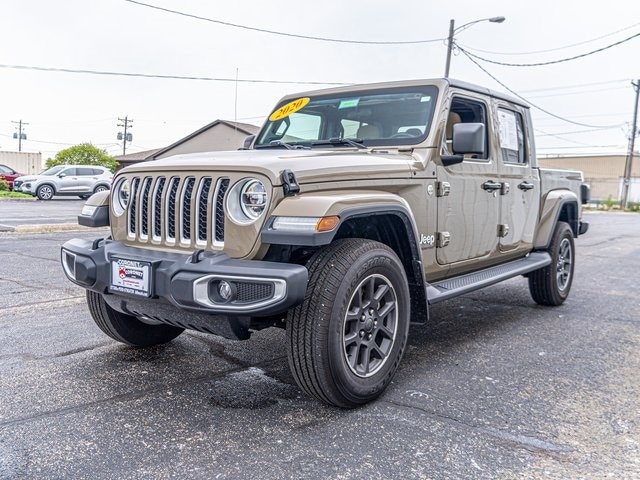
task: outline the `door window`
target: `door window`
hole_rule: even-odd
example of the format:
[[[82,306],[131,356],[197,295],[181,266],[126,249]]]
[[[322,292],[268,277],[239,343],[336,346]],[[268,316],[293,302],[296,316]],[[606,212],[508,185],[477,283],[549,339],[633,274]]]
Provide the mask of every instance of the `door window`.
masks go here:
[[[60,174],[64,174],[67,176],[75,176],[77,175],[76,170],[78,169],[74,168],[66,168],[68,169],[64,169]]]
[[[79,168],[77,169],[78,173],[76,174],[83,176],[90,176],[94,175],[94,169],[90,168]]]
[[[481,154],[475,154],[470,156],[471,159],[488,159],[489,143],[487,115],[487,109],[485,104],[479,101],[461,97],[453,97],[448,115],[447,122],[445,129],[445,135],[444,150],[448,153],[452,153],[452,149],[451,145],[453,136],[453,125],[460,123],[481,123],[485,125],[485,133],[486,137],[485,146],[485,151]]]
[[[510,110],[498,108],[498,117],[500,146],[503,162],[510,164],[527,164],[526,159],[524,137],[523,119],[521,114]]]

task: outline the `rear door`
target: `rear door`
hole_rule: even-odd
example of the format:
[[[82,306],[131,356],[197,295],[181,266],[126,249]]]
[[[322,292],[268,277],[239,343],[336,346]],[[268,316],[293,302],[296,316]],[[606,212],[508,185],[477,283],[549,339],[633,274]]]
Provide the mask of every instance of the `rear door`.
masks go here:
[[[537,173],[532,167],[531,162],[534,149],[533,143],[528,141],[533,133],[527,130],[528,112],[524,108],[514,105],[498,102],[496,118],[499,135],[499,147],[500,157],[498,162],[500,178],[503,186],[500,197],[500,220],[498,230],[500,251],[504,253],[526,252],[531,248],[539,208],[540,182]]]
[[[79,192],[91,192],[93,188],[99,177],[100,176],[95,174],[96,170],[90,167],[77,167],[77,175],[78,179],[77,190]]]

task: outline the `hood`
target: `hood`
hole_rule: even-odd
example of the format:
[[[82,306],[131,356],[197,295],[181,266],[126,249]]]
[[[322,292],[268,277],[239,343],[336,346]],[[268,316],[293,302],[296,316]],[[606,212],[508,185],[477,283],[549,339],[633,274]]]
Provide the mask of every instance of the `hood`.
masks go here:
[[[265,149],[263,150],[245,150],[222,152],[207,152],[172,156],[165,159],[140,163],[126,168],[126,172],[180,171],[185,170],[220,171],[258,173],[268,177],[274,186],[281,185],[281,172],[286,169],[293,171],[299,184],[306,184],[327,181],[334,181],[383,178],[408,178],[411,174],[410,164],[413,160],[411,154],[356,151],[351,150],[343,151],[315,149],[311,150],[291,150]]]
[[[13,181],[18,180],[24,182],[30,182],[35,181],[42,177],[41,175],[28,175],[24,176],[20,176],[18,177]]]

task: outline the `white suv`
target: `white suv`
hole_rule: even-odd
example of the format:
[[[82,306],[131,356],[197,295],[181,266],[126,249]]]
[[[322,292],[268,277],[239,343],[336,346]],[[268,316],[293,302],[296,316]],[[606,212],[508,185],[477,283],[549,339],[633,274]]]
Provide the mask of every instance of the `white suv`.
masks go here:
[[[87,165],[61,165],[50,168],[38,175],[28,175],[17,178],[14,182],[14,190],[36,196],[42,200],[49,200],[55,195],[76,195],[83,199],[94,193],[110,189],[113,174],[106,167]]]

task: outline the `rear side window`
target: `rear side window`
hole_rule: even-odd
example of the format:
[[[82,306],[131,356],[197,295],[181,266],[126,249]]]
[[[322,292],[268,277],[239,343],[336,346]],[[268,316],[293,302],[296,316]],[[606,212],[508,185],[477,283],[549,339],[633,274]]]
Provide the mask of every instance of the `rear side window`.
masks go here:
[[[100,175],[104,174],[104,171],[102,169],[94,168],[93,171],[93,175]]]
[[[503,162],[510,164],[521,164],[523,165],[527,163],[526,157],[524,137],[524,128],[522,114],[506,109],[498,108],[498,117],[500,146]]]
[[[94,169],[90,168],[78,168],[78,175],[85,176],[89,176],[94,175]]]

